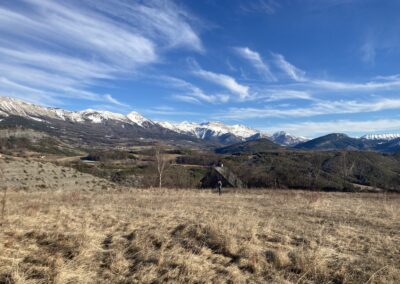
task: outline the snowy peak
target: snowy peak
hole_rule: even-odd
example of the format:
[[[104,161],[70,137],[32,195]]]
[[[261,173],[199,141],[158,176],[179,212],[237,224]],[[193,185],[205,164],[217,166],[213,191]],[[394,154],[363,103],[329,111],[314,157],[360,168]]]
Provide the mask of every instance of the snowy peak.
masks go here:
[[[20,100],[7,97],[0,97],[0,114],[4,116],[14,115],[36,120],[40,120],[40,118],[49,118],[63,120],[69,120],[77,122],[83,119],[76,113],[56,108],[49,108],[40,106],[25,102]]]
[[[254,129],[249,128],[243,125],[226,125],[220,122],[206,122],[208,123],[204,123],[200,124],[201,126],[209,129],[213,131],[214,131],[220,135],[230,133],[238,137],[244,138],[248,138],[255,135],[260,133],[260,132]]]
[[[155,126],[154,122],[146,118],[137,112],[132,112],[127,115],[105,111],[89,109],[81,111],[69,111],[57,108],[52,108],[36,105],[12,98],[0,96],[0,116],[4,117],[13,116],[20,116],[29,119],[49,123],[53,120],[60,120],[75,123],[88,123],[99,124],[111,122],[112,123],[120,123],[134,125],[144,128]],[[183,134],[205,140],[212,140],[227,144],[229,144],[263,138],[268,138],[273,141],[282,145],[289,146],[293,146],[307,140],[306,138],[292,136],[282,131],[276,133],[270,137],[260,131],[238,124],[232,125],[228,125],[221,122],[212,122],[196,123],[184,121],[180,123],[161,122],[157,122],[157,125],[180,134]]]
[[[400,133],[394,134],[396,133],[392,133],[390,134],[367,134],[361,137],[362,139],[373,140],[382,140],[389,141],[400,138]]]
[[[175,123],[165,122],[156,122],[162,127],[178,133],[185,134],[187,134],[198,137],[197,136],[196,129],[200,125],[195,123],[184,121],[183,122],[174,124]]]
[[[12,115],[21,116],[30,119],[37,120],[54,119],[79,123],[83,123],[85,122],[99,124],[108,121],[112,121],[138,125],[142,127],[147,126],[154,123],[152,122],[136,112],[125,115],[108,111],[101,111],[90,109],[75,112],[54,108],[45,107],[36,105],[19,100],[7,97],[0,97],[0,115],[6,117]]]
[[[131,112],[126,116],[129,120],[129,121],[134,123],[142,127],[143,127],[149,124],[155,124],[152,121],[144,117],[140,114],[137,112]]]
[[[260,132],[242,125],[227,125],[223,123],[219,122],[207,122],[199,124],[185,121],[183,122],[174,124],[169,122],[158,122],[159,125],[170,130],[183,134],[188,134],[196,137],[200,139],[204,139],[217,138],[226,135],[232,135],[236,136],[240,140],[245,140],[255,135],[260,134]]]
[[[308,139],[304,137],[299,136],[299,137],[291,135],[290,134],[285,132],[286,131],[280,131],[273,134],[273,135],[269,137],[272,141],[278,144],[285,146],[294,146],[301,143],[308,141]]]
[[[127,117],[121,114],[111,112],[107,111],[98,111],[90,109],[79,112],[81,118],[87,121],[89,121],[93,123],[101,123],[108,120],[111,120],[123,122],[128,122],[128,121]]]

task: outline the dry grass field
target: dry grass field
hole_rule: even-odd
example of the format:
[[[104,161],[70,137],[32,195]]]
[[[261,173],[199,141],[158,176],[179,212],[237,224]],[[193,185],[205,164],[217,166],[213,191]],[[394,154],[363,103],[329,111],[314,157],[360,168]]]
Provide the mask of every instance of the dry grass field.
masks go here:
[[[9,191],[6,206],[5,222],[0,228],[0,283],[400,283],[400,195],[342,193],[315,193],[311,192],[267,190],[257,191],[229,191],[220,196],[210,191],[158,189],[91,190],[85,187],[74,190]]]

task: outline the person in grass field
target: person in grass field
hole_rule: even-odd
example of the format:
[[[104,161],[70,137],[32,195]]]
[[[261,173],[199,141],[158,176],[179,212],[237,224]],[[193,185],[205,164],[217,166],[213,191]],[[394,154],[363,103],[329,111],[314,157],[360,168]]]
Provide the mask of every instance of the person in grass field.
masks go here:
[[[220,180],[219,179],[217,183],[218,191],[219,195],[223,194],[222,193],[222,181]]]

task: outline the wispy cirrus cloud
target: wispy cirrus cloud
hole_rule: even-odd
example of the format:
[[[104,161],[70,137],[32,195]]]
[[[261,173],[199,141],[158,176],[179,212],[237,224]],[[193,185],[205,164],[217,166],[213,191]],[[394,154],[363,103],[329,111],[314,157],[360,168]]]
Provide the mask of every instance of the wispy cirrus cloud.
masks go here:
[[[249,13],[264,13],[270,15],[274,14],[281,6],[277,0],[255,0],[251,1],[245,1],[239,6],[242,12]]]
[[[236,81],[233,77],[227,75],[204,70],[200,69],[193,72],[196,75],[204,79],[214,83],[225,88],[233,93],[237,94],[238,95],[240,99],[245,99],[249,94],[249,87],[241,84]]]
[[[234,49],[238,55],[239,55],[250,62],[249,63],[262,75],[266,77],[265,78],[271,81],[277,81],[276,77],[275,77],[271,71],[269,66],[262,58],[258,52],[254,51],[247,47],[236,47]]]
[[[165,83],[167,87],[174,89],[174,93],[172,96],[173,99],[185,102],[190,103],[200,104],[204,102],[213,104],[218,103],[225,103],[231,98],[227,95],[221,94],[207,94],[201,89],[193,84],[186,81],[182,79],[169,76],[162,76],[158,78],[158,79]]]
[[[276,53],[272,53],[272,55],[278,68],[279,68],[288,76],[292,79],[299,82],[303,82],[306,81],[305,73],[306,72],[298,68],[286,60],[284,56],[281,54]]]
[[[264,98],[266,99],[263,101],[269,102],[285,100],[311,100],[309,101],[315,100],[315,99],[310,92],[298,90],[292,90],[288,89],[276,90],[272,89],[257,96],[259,99]]]
[[[197,112],[193,111],[189,111],[183,110],[168,106],[156,106],[149,109],[147,109],[139,110],[143,113],[151,115],[168,116],[174,115],[175,116],[203,116],[204,114]]]
[[[392,90],[400,87],[400,75],[398,74],[387,76],[378,76],[370,80],[366,80],[363,82],[341,81],[324,79],[308,76],[306,76],[306,72],[297,67],[288,61],[282,54],[276,53],[272,53],[276,66],[282,70],[287,76],[298,83],[297,88],[304,88],[313,89],[320,92],[329,91],[336,91],[339,96],[343,92],[364,92],[373,91]]]
[[[274,107],[254,108],[250,107],[246,108],[232,108],[226,113],[220,115],[220,117],[232,119],[270,118],[276,118],[289,117],[300,118],[324,115],[343,114],[379,112],[377,111],[400,109],[400,99],[390,99],[384,98],[378,100],[365,102],[363,101],[348,101],[344,100],[338,101],[324,101],[320,100],[309,106],[301,108],[297,107],[293,108],[280,108]]]
[[[367,91],[388,90],[396,89],[400,87],[400,78],[394,76],[390,76],[392,77],[385,80],[361,82],[362,83],[355,82],[351,82],[335,81],[314,79],[309,81],[309,85],[318,88],[322,90],[345,91],[359,91],[363,92]]]
[[[189,60],[192,70],[192,74],[203,79],[213,83],[223,88],[236,95],[240,100],[244,100],[249,97],[250,91],[249,86],[244,85],[237,82],[235,78],[225,74],[217,73],[203,69],[195,60]]]
[[[190,22],[197,22],[197,18],[182,7],[172,1],[160,1],[152,0],[141,2],[125,1],[121,0],[117,1],[103,1],[87,0],[89,4],[107,15],[120,18],[146,35],[154,41],[161,41],[166,48],[180,47],[184,47],[198,51],[203,51],[203,45],[201,40],[192,26]]]
[[[78,2],[57,2],[45,0],[26,0],[0,3],[0,55],[3,59],[0,65],[0,76],[9,83],[1,87],[1,93],[12,96],[20,96],[50,97],[59,102],[61,98],[90,100],[119,105],[123,104],[107,94],[98,94],[89,90],[93,87],[118,78],[131,77],[139,68],[159,62],[163,53],[172,48],[187,48],[196,51],[202,51],[202,42],[189,23],[190,15],[171,1],[130,2],[119,0],[110,3],[87,0]],[[28,94],[26,90],[33,90]]]
[[[364,43],[361,48],[361,59],[366,63],[370,64],[374,64],[375,61],[376,51],[374,44],[372,41],[368,41]]]

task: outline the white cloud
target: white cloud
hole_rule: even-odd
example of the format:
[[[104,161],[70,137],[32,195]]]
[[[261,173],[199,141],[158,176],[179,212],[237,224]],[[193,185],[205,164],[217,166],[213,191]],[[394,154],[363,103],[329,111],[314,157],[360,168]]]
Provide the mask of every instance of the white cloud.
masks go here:
[[[269,80],[271,81],[275,81],[277,80],[273,74],[271,72],[269,67],[266,62],[264,62],[259,53],[250,49],[247,47],[238,47],[234,49],[239,55],[249,61],[255,69],[263,75]]]
[[[272,90],[265,91],[260,94],[257,94],[256,97],[258,99],[263,99],[267,102],[270,102],[284,100],[297,100],[295,99],[307,100],[312,101],[310,100],[315,100],[312,95],[308,92],[306,91],[290,90],[281,89],[283,90],[278,90],[270,89]]]
[[[292,79],[296,81],[301,82],[306,81],[305,75],[305,71],[302,70],[293,65],[286,60],[284,56],[280,54],[272,53],[273,58],[274,57],[276,65]]]
[[[362,92],[369,91],[392,90],[400,87],[400,75],[398,74],[387,76],[377,76],[373,80],[362,82],[348,82],[322,79],[307,77],[306,72],[298,68],[286,60],[283,55],[276,53],[271,53],[277,67],[283,71],[287,76],[297,82],[297,88],[312,88],[320,92],[327,90],[330,91],[341,91]],[[367,56],[371,56],[374,54],[364,54]],[[367,60],[373,60],[372,57]]]
[[[112,96],[109,94],[105,94],[107,95],[104,95],[105,100],[117,106],[122,107],[128,108],[130,106],[128,105],[123,103],[116,99]]]
[[[216,73],[209,71],[207,71],[198,67],[192,72],[196,75],[204,79],[214,83],[225,88],[235,94],[239,96],[240,99],[246,99],[249,95],[249,87],[241,84],[236,81],[233,77],[223,74]]]
[[[199,51],[203,50],[202,42],[199,37],[190,24],[196,18],[180,6],[171,1],[153,1],[155,0],[144,1],[140,4],[130,1],[103,1],[89,0],[90,4],[105,13],[123,19],[131,25],[145,32],[145,34],[155,41],[163,40],[167,47],[171,47],[182,46]]]
[[[22,6],[0,3],[0,55],[2,59],[0,66],[0,76],[10,83],[2,86],[1,91],[7,95],[21,96],[24,88],[33,90],[36,97],[40,91],[42,97],[83,99],[96,100],[100,102],[121,105],[118,101],[103,94],[98,94],[88,91],[92,87],[120,78],[130,77],[140,68],[159,61],[162,53],[171,48],[182,47],[202,51],[201,41],[189,23],[190,15],[182,8],[169,1],[128,2],[123,0],[108,1],[57,2],[45,0],[25,0]],[[34,95],[26,93],[26,97]]]
[[[231,108],[227,113],[219,115],[221,117],[235,119],[254,118],[277,117],[309,117],[323,115],[342,114],[375,112],[385,110],[396,109],[400,109],[400,99],[382,99],[370,102],[350,101],[318,101],[312,104],[311,106],[302,108],[273,108],[269,107],[261,108]]]
[[[253,0],[251,1],[244,1],[244,2],[240,7],[241,11],[245,12],[246,13],[264,13],[270,15],[274,14],[280,6],[279,2],[276,0]]]
[[[400,87],[400,78],[394,78],[394,76],[392,80],[389,79],[384,81],[371,81],[363,83],[345,82],[336,81],[320,80],[314,80],[310,81],[310,85],[316,87],[320,89],[332,90],[337,91],[365,91],[384,90],[388,90]]]
[[[226,103],[231,98],[227,95],[223,94],[212,94],[212,95],[204,93],[204,91],[198,87],[184,80],[178,78],[167,76],[162,76],[157,79],[164,81],[168,87],[172,87],[174,89],[178,89],[177,93],[172,96],[174,99],[190,103],[194,103],[199,104],[203,102],[215,104],[216,103]]]
[[[375,120],[365,120],[361,121],[347,120],[341,120],[318,122],[311,121],[307,122],[296,123],[280,124],[273,127],[262,129],[263,130],[270,133],[282,130],[283,129],[295,135],[304,135],[310,137],[315,137],[321,135],[332,133],[357,133],[361,135],[368,133],[373,133],[385,131],[389,132],[394,131],[399,131],[400,127],[400,119],[379,119]]]
[[[144,113],[150,115],[172,116],[203,116],[204,114],[196,112],[178,109],[172,107],[162,106],[160,107],[152,107],[154,108],[140,110],[141,113]]]
[[[362,60],[366,63],[372,64],[374,63],[376,54],[375,47],[372,41],[367,41],[362,45],[361,50],[362,56]]]

